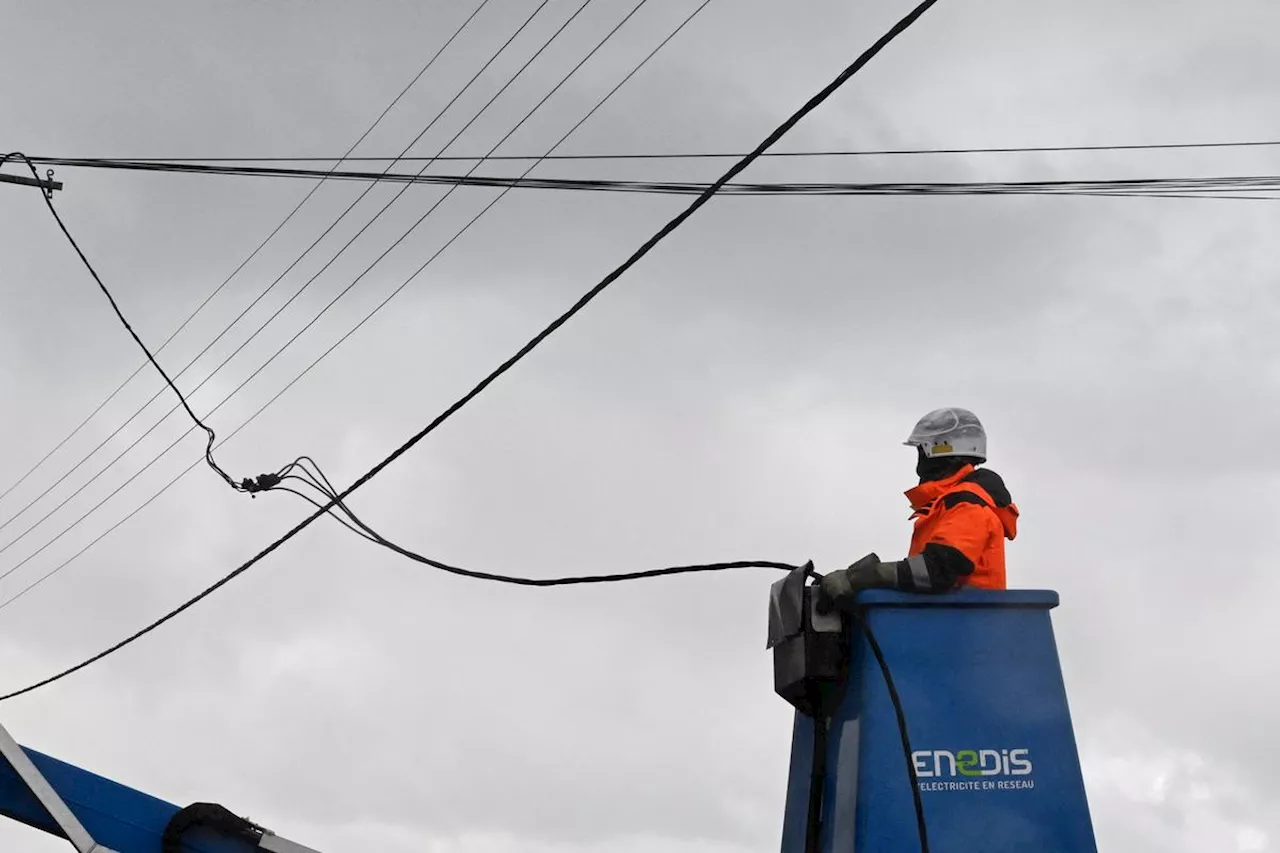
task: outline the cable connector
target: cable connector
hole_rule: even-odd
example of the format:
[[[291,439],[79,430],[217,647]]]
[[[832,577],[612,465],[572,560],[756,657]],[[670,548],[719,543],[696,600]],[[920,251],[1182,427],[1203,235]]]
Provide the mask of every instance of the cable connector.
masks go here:
[[[256,479],[244,478],[240,485],[240,489],[245,492],[252,494],[263,491],[267,491],[278,486],[282,479],[280,475],[273,473],[265,473],[259,475]]]
[[[830,717],[843,694],[843,685],[847,672],[847,632],[845,623],[840,612],[824,613],[818,606],[818,586],[806,586],[806,578],[816,574],[811,560],[773,584],[770,590],[767,648],[773,651],[775,692],[808,717],[819,718]]]

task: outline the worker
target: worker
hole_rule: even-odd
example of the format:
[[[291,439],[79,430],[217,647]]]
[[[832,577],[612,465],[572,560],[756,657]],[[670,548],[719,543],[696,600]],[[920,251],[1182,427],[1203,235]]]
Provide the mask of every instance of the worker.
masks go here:
[[[914,530],[907,558],[894,562],[882,562],[876,554],[870,554],[843,570],[827,573],[819,583],[819,610],[850,604],[859,589],[886,588],[919,593],[941,593],[961,588],[1006,589],[1004,540],[1014,540],[1019,512],[999,474],[981,467],[987,459],[986,433],[979,419],[969,410],[951,407],[932,411],[920,419],[904,445],[916,448],[919,484],[905,493],[913,510]]]

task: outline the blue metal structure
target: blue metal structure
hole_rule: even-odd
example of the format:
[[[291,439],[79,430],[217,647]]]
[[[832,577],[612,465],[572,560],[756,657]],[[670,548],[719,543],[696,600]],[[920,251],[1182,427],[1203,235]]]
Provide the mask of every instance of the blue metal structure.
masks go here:
[[[818,611],[811,588],[805,587],[811,564],[774,585],[770,603],[770,644],[775,656],[775,689],[796,707],[781,853],[902,853],[920,848],[913,784],[887,680],[872,652],[868,632],[878,640],[906,717],[914,771],[933,853],[1033,851],[1037,853],[1097,853],[1050,615],[1058,603],[1057,593],[1037,591],[972,591],[930,596],[881,591],[863,592],[857,603],[860,619]],[[0,815],[69,840],[78,853],[316,853],[212,804],[180,807],[19,745],[0,726]]]
[[[874,590],[859,596],[862,615],[882,649],[905,713],[931,851],[937,853],[1032,851],[1039,853],[1097,853],[1049,611],[1058,605],[1057,593],[1034,591],[968,591],[932,597]],[[848,623],[847,679],[827,729],[818,846],[823,853],[901,853],[919,849],[918,828],[906,758],[886,680],[868,646],[865,631]],[[810,801],[815,720],[797,711],[782,841],[782,853],[804,853],[811,824]]]
[[[185,809],[19,745],[0,726],[0,815],[69,840],[79,853],[243,853],[268,850],[277,853],[316,853],[215,806],[201,805]]]

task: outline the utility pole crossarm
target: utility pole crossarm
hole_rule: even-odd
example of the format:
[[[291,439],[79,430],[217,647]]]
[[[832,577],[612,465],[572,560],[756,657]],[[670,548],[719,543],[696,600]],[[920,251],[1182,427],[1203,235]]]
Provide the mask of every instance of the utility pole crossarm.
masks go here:
[[[49,179],[39,179],[32,177],[7,174],[0,172],[0,183],[8,183],[26,186],[38,187],[49,193],[62,190],[63,186],[62,182]]]

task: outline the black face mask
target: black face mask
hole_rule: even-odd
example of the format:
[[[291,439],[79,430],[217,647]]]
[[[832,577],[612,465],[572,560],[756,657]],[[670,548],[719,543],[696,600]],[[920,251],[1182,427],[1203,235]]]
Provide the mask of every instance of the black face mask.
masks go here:
[[[918,458],[916,471],[921,483],[930,482],[944,479],[953,475],[969,464],[976,464],[980,461],[972,457],[950,457],[930,458],[925,455],[922,449],[918,448]]]

